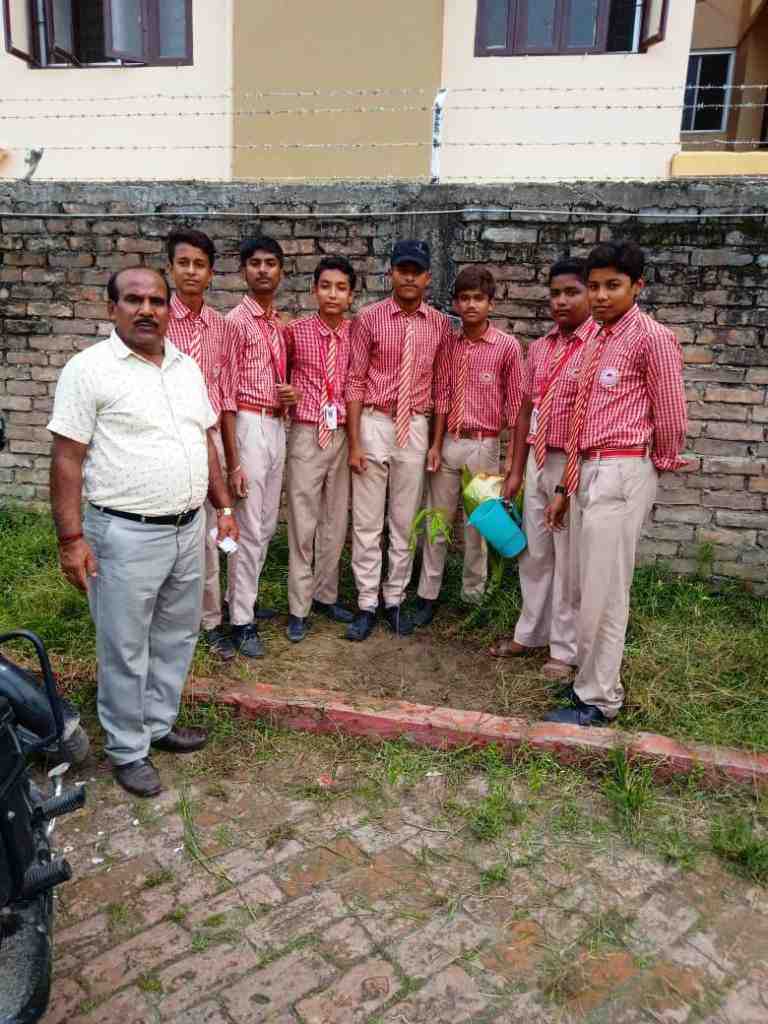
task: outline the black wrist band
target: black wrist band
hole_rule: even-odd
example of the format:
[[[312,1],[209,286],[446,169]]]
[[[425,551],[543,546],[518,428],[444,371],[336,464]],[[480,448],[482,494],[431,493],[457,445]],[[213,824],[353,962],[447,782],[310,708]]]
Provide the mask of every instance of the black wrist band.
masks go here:
[[[565,487],[561,485],[557,485],[554,490],[555,494],[561,495],[565,495],[566,493],[566,489]]]

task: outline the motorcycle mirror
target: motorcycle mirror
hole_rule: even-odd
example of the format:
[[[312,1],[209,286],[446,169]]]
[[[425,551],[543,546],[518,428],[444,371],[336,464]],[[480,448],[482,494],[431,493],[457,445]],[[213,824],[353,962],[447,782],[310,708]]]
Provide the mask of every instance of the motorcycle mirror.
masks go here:
[[[51,779],[55,779],[61,777],[71,768],[69,763],[64,762],[51,769],[48,773],[48,777]]]

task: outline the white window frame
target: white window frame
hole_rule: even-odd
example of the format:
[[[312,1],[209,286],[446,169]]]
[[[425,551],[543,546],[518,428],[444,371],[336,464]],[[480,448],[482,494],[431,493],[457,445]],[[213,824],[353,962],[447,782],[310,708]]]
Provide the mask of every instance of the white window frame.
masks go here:
[[[681,128],[681,135],[707,134],[712,135],[723,134],[727,129],[727,124],[731,109],[731,98],[736,51],[732,48],[722,48],[718,49],[690,50],[689,57],[703,57],[715,55],[729,55],[729,61],[727,78],[723,88],[725,94],[720,129],[698,129],[694,128],[686,129]],[[694,118],[698,102],[699,81],[701,70],[701,63],[699,63],[693,106]],[[688,105],[687,84],[684,88],[683,101],[683,109]]]

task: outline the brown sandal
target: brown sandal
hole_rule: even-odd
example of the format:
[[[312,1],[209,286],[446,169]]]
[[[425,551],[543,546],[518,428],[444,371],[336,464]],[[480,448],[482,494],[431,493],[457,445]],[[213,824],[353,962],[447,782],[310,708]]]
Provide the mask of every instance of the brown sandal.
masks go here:
[[[528,657],[535,654],[535,649],[520,644],[511,637],[502,637],[488,649],[488,654],[493,657],[500,658]]]

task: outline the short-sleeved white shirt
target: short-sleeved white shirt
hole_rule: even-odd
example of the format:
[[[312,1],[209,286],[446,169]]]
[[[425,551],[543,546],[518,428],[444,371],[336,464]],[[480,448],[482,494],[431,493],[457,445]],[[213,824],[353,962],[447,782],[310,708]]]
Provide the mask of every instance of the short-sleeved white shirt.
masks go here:
[[[201,371],[193,359],[177,350],[166,338],[162,366],[158,366],[128,349],[114,329],[110,337],[75,355],[63,368],[58,381],[49,431],[89,446],[84,463],[83,497],[94,504],[147,516],[175,514],[202,506],[208,491],[207,429],[216,423]]]

